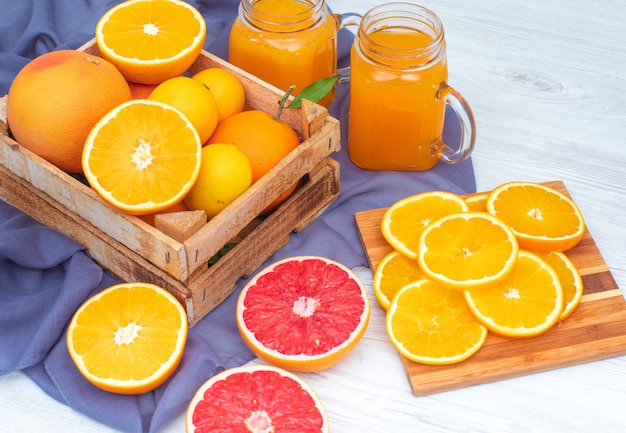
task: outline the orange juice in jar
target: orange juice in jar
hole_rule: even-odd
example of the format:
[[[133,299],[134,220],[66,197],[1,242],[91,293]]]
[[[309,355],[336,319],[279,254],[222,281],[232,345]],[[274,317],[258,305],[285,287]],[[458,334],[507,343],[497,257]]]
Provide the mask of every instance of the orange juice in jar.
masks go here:
[[[388,3],[375,8],[364,15],[351,52],[349,135],[348,151],[353,162],[361,168],[384,170],[426,170],[432,168],[441,160],[450,163],[457,163],[466,159],[473,149],[475,136],[474,120],[470,108],[461,95],[447,85],[448,73],[443,28],[437,16],[425,8],[410,3]],[[452,105],[462,125],[462,140],[458,149],[454,150],[445,145],[442,140],[446,104]]]
[[[293,96],[316,80],[334,75],[337,70],[337,37],[338,23],[334,17],[328,13],[324,0],[242,0],[239,7],[239,14],[231,29],[229,51],[229,62],[285,91],[294,84]],[[321,103],[327,106],[332,100],[335,94],[330,94]]]

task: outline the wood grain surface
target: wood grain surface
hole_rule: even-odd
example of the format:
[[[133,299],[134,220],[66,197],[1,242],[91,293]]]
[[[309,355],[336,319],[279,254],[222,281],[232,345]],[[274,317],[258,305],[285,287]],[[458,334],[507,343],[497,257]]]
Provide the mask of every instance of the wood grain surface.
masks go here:
[[[418,396],[470,386],[552,369],[626,354],[626,303],[591,234],[587,228],[580,244],[565,253],[576,266],[583,280],[584,290],[580,305],[570,317],[540,336],[528,338],[514,339],[503,337],[490,332],[484,346],[474,355],[467,360],[453,365],[439,366],[424,365],[401,358],[414,395]],[[392,248],[381,234],[380,225],[385,208],[356,213],[355,220],[373,273],[380,261]],[[560,181],[550,181],[547,185],[569,195],[565,185]]]

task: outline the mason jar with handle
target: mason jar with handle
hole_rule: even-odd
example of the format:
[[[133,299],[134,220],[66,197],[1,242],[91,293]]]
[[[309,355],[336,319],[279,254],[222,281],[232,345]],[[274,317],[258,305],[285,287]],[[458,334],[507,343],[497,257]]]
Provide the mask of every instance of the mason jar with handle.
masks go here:
[[[431,11],[416,4],[398,2],[384,4],[371,9],[362,18],[351,52],[350,98],[348,153],[352,161],[361,168],[375,170],[427,170],[435,166],[440,160],[452,164],[460,163],[469,157],[474,147],[476,129],[473,114],[468,104],[461,94],[448,85],[448,73],[444,30],[440,19]],[[461,143],[456,149],[448,146],[442,139],[446,106],[450,106],[456,114],[461,125]]]
[[[231,29],[229,45],[229,62],[286,92],[290,86],[296,85],[292,95],[297,95],[303,88],[317,80],[330,77],[337,73],[337,33],[341,26],[342,16],[330,14],[324,0],[241,0],[237,17]],[[319,103],[328,106],[335,96],[333,90]]]

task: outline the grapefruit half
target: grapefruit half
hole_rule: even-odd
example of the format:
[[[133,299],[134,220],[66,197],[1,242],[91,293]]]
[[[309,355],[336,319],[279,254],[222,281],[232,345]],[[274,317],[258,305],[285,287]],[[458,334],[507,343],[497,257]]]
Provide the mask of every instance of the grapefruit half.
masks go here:
[[[228,369],[212,377],[199,388],[189,404],[186,416],[186,429],[188,433],[250,432],[259,433],[282,432],[315,433],[329,433],[328,417],[320,399],[309,385],[292,373],[276,367],[263,365],[249,365]]]
[[[340,361],[353,349],[364,333],[369,320],[370,306],[366,290],[359,278],[347,267],[328,258],[313,256],[298,256],[277,261],[259,272],[243,289],[238,299],[236,314],[238,327],[244,341],[257,356],[271,364],[288,370],[312,372],[326,369]]]

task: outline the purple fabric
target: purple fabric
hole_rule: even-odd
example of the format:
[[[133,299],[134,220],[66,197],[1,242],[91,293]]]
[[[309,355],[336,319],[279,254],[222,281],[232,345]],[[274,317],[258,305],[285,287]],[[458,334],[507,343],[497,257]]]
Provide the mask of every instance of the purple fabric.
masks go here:
[[[185,409],[195,391],[204,381],[217,372],[249,361],[254,357],[242,341],[237,330],[234,313],[237,293],[246,281],[241,281],[237,291],[191,329],[181,365],[173,376],[155,391],[137,396],[123,396],[107,393],[92,386],[81,376],[68,355],[64,333],[72,314],[85,299],[118,281],[92,261],[84,247],[41,224],[0,200],[0,375],[22,370],[52,397],[99,421],[124,432],[155,432]],[[293,234],[289,243],[267,262],[294,255],[305,254],[321,255],[335,259],[350,267],[367,264],[354,221],[354,212],[387,206],[405,196],[432,189],[441,189],[462,194],[476,191],[471,159],[455,167],[442,164],[427,172],[364,171],[353,165],[346,154],[349,88],[344,84],[339,86],[336,99],[330,109],[332,115],[341,120],[342,150],[334,156],[341,165],[341,195],[324,213],[300,233]],[[118,0],[0,0],[0,96],[5,95],[15,74],[33,57],[55,49],[76,48],[93,37],[93,30],[99,17]],[[227,58],[229,28],[236,15],[238,0],[198,0],[190,2],[202,12],[208,23],[206,49],[223,58]],[[447,143],[459,142],[459,129],[455,118],[448,113],[444,135]],[[341,67],[347,65],[352,34],[342,31],[339,38]]]

